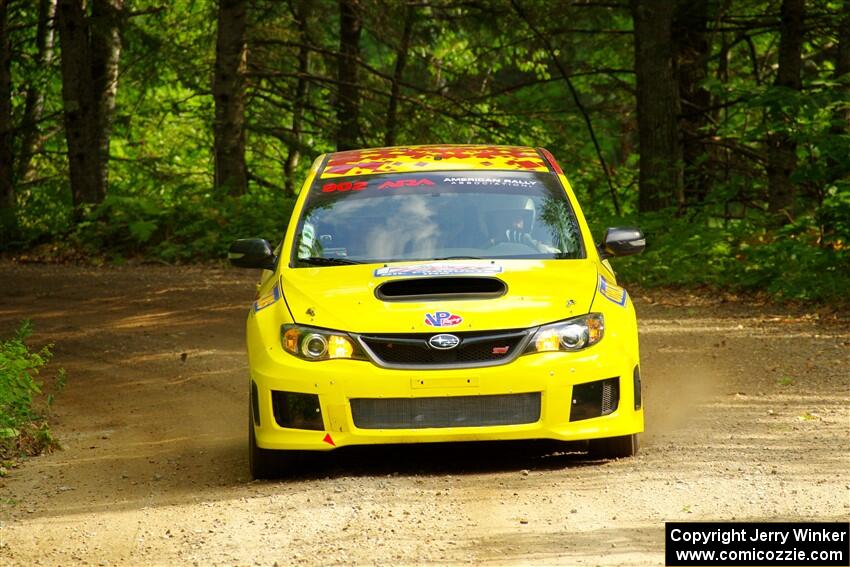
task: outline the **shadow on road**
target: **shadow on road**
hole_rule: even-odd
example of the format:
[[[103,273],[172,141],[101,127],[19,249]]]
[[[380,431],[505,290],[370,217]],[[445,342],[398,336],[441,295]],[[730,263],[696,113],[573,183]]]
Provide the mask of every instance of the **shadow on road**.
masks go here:
[[[458,475],[504,472],[556,470],[573,467],[593,466],[599,461],[591,461],[583,451],[584,444],[570,444],[545,441],[492,441],[486,442],[449,443],[344,447],[329,453],[305,456],[289,478],[302,480],[345,477]]]

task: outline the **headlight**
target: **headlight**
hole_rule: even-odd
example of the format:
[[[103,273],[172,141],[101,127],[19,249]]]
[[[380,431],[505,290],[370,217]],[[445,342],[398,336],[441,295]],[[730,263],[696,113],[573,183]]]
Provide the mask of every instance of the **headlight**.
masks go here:
[[[526,349],[526,353],[560,351],[578,351],[593,345],[600,341],[604,334],[604,321],[602,313],[591,313],[586,315],[543,326],[539,328]]]
[[[282,325],[281,330],[281,340],[284,350],[304,360],[315,361],[333,359],[352,359],[365,360],[366,358],[353,340],[346,334],[334,331],[296,325]]]

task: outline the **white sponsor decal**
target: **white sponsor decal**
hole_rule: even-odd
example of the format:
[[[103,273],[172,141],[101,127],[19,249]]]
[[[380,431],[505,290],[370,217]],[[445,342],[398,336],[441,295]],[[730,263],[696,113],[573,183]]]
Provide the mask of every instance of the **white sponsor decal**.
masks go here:
[[[494,186],[517,187],[527,188],[535,186],[538,182],[534,180],[515,179],[491,177],[445,177],[442,182],[452,185],[477,185]]]
[[[493,264],[487,265],[470,265],[439,263],[433,263],[410,266],[405,266],[383,267],[375,270],[374,277],[413,276],[431,276],[495,274],[502,272],[502,266]]]

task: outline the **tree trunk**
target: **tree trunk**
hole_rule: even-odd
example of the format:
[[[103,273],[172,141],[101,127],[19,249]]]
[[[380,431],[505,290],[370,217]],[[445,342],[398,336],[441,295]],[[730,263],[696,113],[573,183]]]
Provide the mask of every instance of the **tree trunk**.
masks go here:
[[[0,249],[3,249],[8,242],[13,239],[17,231],[16,216],[16,199],[12,177],[13,160],[12,139],[13,132],[12,125],[11,78],[11,47],[9,35],[8,16],[8,0],[0,0]]]
[[[796,167],[796,143],[788,133],[794,118],[783,114],[781,110],[777,109],[770,112],[771,131],[768,135],[767,147],[768,159],[767,168],[769,195],[769,211],[777,216],[783,223],[792,219],[792,208],[795,192],[791,177]],[[804,27],[804,0],[783,0],[781,10],[780,38],[777,76],[774,83],[775,86],[798,91],[801,89],[801,61]]]
[[[840,138],[850,133],[850,108],[839,106],[834,112],[830,128],[831,140],[827,147],[826,163],[827,167],[827,182],[832,183],[846,177],[850,171],[850,164],[847,159],[847,144]],[[850,0],[844,0],[841,16],[838,20],[838,43],[833,78],[841,83],[835,88],[846,100],[850,91]]]
[[[110,144],[118,82],[118,73],[121,50],[121,23],[124,0],[93,0],[90,30],[92,76],[97,118],[96,139],[100,161],[98,171],[104,188],[108,187],[108,169],[110,150]]]
[[[404,69],[406,65],[411,39],[415,15],[415,6],[408,2],[405,7],[404,26],[400,42],[396,54],[396,58],[391,90],[387,113],[385,140],[385,146],[394,146],[396,142],[397,118],[397,110],[400,91],[400,83],[403,78]]]
[[[637,109],[640,161],[639,184],[639,208],[641,212],[655,211],[671,205],[682,206],[684,202],[682,160],[682,150],[677,123],[680,109],[678,87],[674,71],[672,32],[672,23],[675,3],[664,0],[631,0],[631,7],[634,24],[636,85],[637,89]]]
[[[307,75],[309,71],[309,59],[310,47],[309,34],[307,30],[309,9],[311,5],[309,0],[296,0],[293,11],[295,15],[296,21],[300,28],[301,43],[298,53],[298,74],[293,102],[292,117],[292,141],[288,146],[288,152],[284,168],[285,195],[292,198],[295,194],[295,170],[300,160],[300,153],[303,115],[307,92]]]
[[[339,151],[358,148],[360,139],[359,118],[360,98],[358,76],[358,69],[360,53],[360,38],[362,25],[359,0],[339,0],[340,20],[340,44],[338,60],[338,79],[339,83],[337,103],[337,116],[338,120],[337,147]]]
[[[16,183],[24,183],[30,180],[34,173],[32,166],[32,159],[39,150],[42,143],[41,133],[39,124],[43,115],[45,100],[46,81],[37,81],[33,80],[27,85],[25,98],[24,113],[19,129],[21,137],[20,150],[17,162]],[[40,68],[44,71],[52,66],[54,53],[56,0],[38,0],[38,20],[36,34],[37,61]]]
[[[215,106],[214,141],[215,167],[215,187],[218,192],[235,196],[243,194],[247,191],[247,170],[245,160],[245,78],[247,51],[246,40],[246,4],[244,0],[220,0],[218,14],[218,31],[213,91]]]
[[[82,0],[59,0],[57,7],[57,25],[61,46],[61,64],[64,116],[71,186],[74,204],[78,211],[81,204],[99,204],[105,196],[106,188],[100,169],[102,163],[98,141],[98,107],[93,86],[90,47],[87,21]]]
[[[838,47],[834,73],[834,78],[837,79],[844,77],[844,83],[841,88],[846,93],[850,88],[850,0],[845,0],[842,10],[842,15],[839,21],[838,34]],[[841,108],[837,110],[834,120],[832,131],[836,134],[848,133],[850,130],[850,108]]]
[[[679,126],[681,136],[684,173],[684,193],[686,202],[703,202],[709,191],[709,176],[705,159],[707,148],[702,141],[706,135],[705,129],[708,124],[707,113],[711,103],[710,93],[700,85],[708,75],[708,58],[710,54],[710,46],[707,36],[707,27],[709,8],[709,0],[678,0],[676,7],[672,29],[676,61],[676,74],[681,107]]]

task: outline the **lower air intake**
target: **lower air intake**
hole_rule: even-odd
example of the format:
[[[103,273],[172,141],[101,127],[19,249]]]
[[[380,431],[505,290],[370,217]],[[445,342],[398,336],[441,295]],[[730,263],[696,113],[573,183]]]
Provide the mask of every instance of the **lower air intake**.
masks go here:
[[[324,430],[323,421],[318,395],[301,393],[278,391],[272,391],[272,403],[275,420],[280,427],[311,430]]]
[[[541,408],[541,394],[537,392],[524,394],[419,398],[398,398],[382,399],[364,398],[351,400],[351,408],[355,426],[362,429],[412,429],[462,427],[477,427],[534,423],[539,420]]]
[[[619,378],[608,379],[575,385],[572,391],[572,406],[570,412],[570,421],[576,421],[598,417],[613,413],[618,408],[619,400]]]

